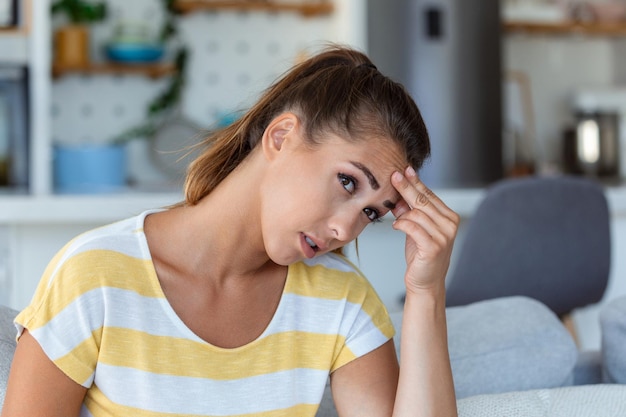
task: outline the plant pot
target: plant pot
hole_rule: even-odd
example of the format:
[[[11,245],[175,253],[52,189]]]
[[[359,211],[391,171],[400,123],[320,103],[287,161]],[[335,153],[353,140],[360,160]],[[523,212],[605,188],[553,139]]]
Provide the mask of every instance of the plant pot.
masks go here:
[[[101,193],[121,191],[125,188],[127,176],[126,158],[126,147],[122,145],[64,145],[54,147],[54,183],[56,191],[62,193]]]
[[[55,40],[55,55],[54,62],[56,66],[67,68],[84,68],[88,66],[90,61],[89,44],[89,33],[87,27],[80,25],[67,25],[59,28],[55,33],[54,42]]]

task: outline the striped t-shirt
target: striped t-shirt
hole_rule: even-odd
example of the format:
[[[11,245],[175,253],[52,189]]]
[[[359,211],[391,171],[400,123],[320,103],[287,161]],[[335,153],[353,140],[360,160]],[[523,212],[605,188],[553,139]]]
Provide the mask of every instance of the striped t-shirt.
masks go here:
[[[168,302],[161,288],[153,266],[143,229],[143,222],[147,213],[82,234],[67,244],[53,259],[46,270],[31,303],[16,319],[19,334],[26,327],[55,364],[72,379],[88,389],[80,416],[250,416],[315,416],[329,373],[354,359],[379,347],[393,336],[394,330],[384,306],[371,286],[347,260],[337,255],[329,254],[290,266],[282,296],[274,316],[261,336],[246,345],[230,349],[213,346],[197,336],[178,317]]]

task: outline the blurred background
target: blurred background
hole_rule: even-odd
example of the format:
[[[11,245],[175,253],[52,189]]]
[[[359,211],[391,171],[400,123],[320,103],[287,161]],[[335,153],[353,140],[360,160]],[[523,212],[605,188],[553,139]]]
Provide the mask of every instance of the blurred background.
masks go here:
[[[292,65],[330,42],[348,44],[369,53],[380,69],[405,85],[421,108],[433,141],[433,156],[420,175],[465,219],[470,217],[489,183],[511,176],[573,174],[591,177],[605,184],[611,205],[614,254],[626,245],[626,126],[626,0],[238,0],[227,1],[205,0],[0,0],[0,302],[21,309],[27,304],[48,260],[68,239],[86,229],[180,200],[184,168],[190,157],[184,150],[209,130],[232,123],[270,82]],[[390,309],[397,309],[402,290],[403,242],[385,225],[369,228],[360,241],[360,257],[351,252]],[[599,344],[596,306],[577,313],[582,343],[592,347]],[[624,262],[614,255],[608,299],[626,291]]]

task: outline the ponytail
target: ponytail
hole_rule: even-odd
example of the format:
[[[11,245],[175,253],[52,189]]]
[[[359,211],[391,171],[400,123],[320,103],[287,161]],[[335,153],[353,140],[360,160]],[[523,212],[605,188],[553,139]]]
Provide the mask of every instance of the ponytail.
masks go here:
[[[295,66],[264,91],[259,100],[239,119],[231,125],[208,136],[200,145],[206,148],[189,166],[185,183],[185,204],[194,205],[207,195],[239,165],[257,145],[270,122],[282,112],[291,111],[299,116],[304,127],[304,140],[313,145],[322,141],[324,132],[331,132],[350,140],[379,137],[396,141],[404,151],[408,161],[417,171],[430,151],[428,135],[417,106],[402,86],[381,74],[367,56],[353,49],[337,46],[332,46]]]

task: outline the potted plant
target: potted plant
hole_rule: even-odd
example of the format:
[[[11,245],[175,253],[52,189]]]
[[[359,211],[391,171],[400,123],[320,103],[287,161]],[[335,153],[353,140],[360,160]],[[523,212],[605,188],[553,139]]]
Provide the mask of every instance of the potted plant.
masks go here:
[[[116,191],[124,188],[129,179],[128,161],[137,159],[135,150],[144,151],[134,146],[129,151],[128,146],[131,141],[134,145],[148,142],[153,140],[158,130],[171,121],[172,115],[176,115],[185,84],[185,71],[188,55],[187,48],[178,40],[174,45],[171,56],[175,70],[169,78],[169,84],[147,105],[145,122],[122,132],[103,144],[56,144],[54,151],[54,174],[56,191],[63,193],[86,193]],[[52,13],[64,12],[70,22],[93,22],[103,19],[107,13],[104,4],[89,3],[85,0],[58,0],[53,3]],[[158,41],[161,45],[177,40],[178,32],[175,18],[178,13],[173,6],[173,0],[162,0],[165,11],[165,19],[160,30]],[[82,68],[85,64],[71,64],[76,68]],[[145,153],[151,152],[152,147],[145,146]]]
[[[55,48],[55,65],[66,68],[83,68],[89,65],[89,33],[87,28],[87,24],[104,20],[107,16],[107,8],[105,2],[92,3],[86,0],[57,0],[52,3],[51,10],[52,15],[65,14],[68,24],[62,26],[56,30],[54,38]]]

